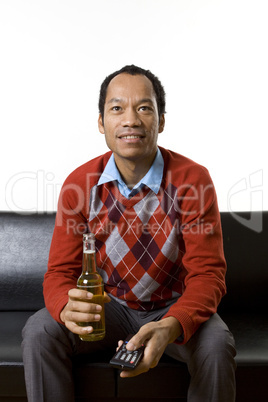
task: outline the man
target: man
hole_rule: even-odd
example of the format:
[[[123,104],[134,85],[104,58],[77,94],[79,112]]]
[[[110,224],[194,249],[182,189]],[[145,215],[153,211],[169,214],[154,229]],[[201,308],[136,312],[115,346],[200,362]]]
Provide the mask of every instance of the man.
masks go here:
[[[99,131],[105,135],[106,142],[111,151],[92,160],[75,170],[64,183],[60,198],[47,271],[44,281],[45,308],[30,318],[23,331],[23,351],[27,389],[29,402],[55,400],[74,401],[71,357],[75,354],[88,353],[115,347],[130,333],[135,334],[127,346],[131,350],[145,344],[144,356],[135,371],[121,371],[121,378],[138,375],[156,366],[164,353],[187,363],[191,378],[188,396],[189,402],[231,402],[235,400],[235,351],[233,337],[216,312],[218,304],[225,293],[225,277],[226,265],[223,252],[220,218],[214,187],[206,169],[181,155],[157,146],[158,135],[165,129],[165,93],[160,81],[150,72],[135,66],[127,66],[105,78],[101,87],[99,103]],[[83,232],[93,232],[96,238],[98,267],[105,284],[105,297],[106,335],[103,341],[82,343],[77,336],[92,332],[92,327],[81,327],[76,323],[99,321],[101,307],[90,302],[92,295],[76,288],[76,281],[81,272],[82,236]]]

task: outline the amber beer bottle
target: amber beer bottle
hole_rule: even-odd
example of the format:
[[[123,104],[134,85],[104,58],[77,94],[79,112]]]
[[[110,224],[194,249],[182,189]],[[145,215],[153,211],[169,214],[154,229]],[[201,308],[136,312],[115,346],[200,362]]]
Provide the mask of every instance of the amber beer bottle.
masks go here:
[[[79,335],[80,339],[84,341],[97,341],[103,339],[105,335],[105,327],[104,304],[103,299],[104,291],[104,287],[102,278],[97,271],[96,258],[95,241],[95,237],[93,233],[88,233],[83,235],[83,258],[82,273],[77,282],[77,288],[85,290],[93,294],[93,298],[88,302],[98,304],[102,306],[102,310],[100,313],[101,317],[100,321],[94,322],[79,322],[78,325],[83,326],[93,326],[93,332],[89,334],[83,335]]]

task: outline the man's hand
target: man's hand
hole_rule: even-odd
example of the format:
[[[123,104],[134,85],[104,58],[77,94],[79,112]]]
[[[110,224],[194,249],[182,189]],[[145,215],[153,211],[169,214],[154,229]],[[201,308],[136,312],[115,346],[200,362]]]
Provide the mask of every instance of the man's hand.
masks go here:
[[[102,309],[102,306],[91,302],[92,297],[93,299],[93,294],[84,290],[73,288],[68,292],[69,298],[68,302],[63,309],[60,314],[60,318],[64,323],[67,328],[72,332],[79,335],[84,335],[92,332],[93,328],[90,326],[86,327],[82,327],[77,324],[79,322],[94,322],[99,321],[101,317],[100,313]],[[111,298],[104,292],[104,303],[109,302]]]
[[[172,317],[168,317],[157,322],[151,322],[142,326],[137,334],[133,336],[126,346],[128,350],[134,350],[138,348],[143,344],[145,344],[144,356],[138,365],[134,370],[125,370],[121,372],[120,376],[124,378],[136,376],[149,370],[157,365],[168,344],[174,342],[182,333],[182,327],[176,318]],[[123,343],[120,340],[119,346]]]

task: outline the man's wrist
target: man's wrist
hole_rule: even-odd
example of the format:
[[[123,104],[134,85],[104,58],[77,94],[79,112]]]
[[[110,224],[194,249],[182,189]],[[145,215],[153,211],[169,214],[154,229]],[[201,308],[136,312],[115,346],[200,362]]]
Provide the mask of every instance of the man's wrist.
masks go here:
[[[172,316],[168,316],[170,317],[163,318],[161,321],[163,325],[167,325],[167,326],[169,330],[169,342],[167,343],[172,343],[178,338],[183,335],[183,329],[181,325],[178,320],[174,317]]]

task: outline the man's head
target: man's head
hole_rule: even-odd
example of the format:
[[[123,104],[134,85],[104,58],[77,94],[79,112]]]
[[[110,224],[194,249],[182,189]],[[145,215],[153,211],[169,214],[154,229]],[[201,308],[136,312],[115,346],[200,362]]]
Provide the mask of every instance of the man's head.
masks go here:
[[[166,109],[165,93],[164,89],[159,79],[153,74],[148,70],[138,67],[134,65],[128,65],[113,73],[106,77],[102,84],[100,89],[99,100],[99,112],[101,115],[103,121],[104,119],[104,107],[108,88],[109,84],[113,78],[120,74],[125,73],[135,76],[136,75],[143,75],[147,77],[152,83],[156,98],[158,110],[159,117],[166,112],[165,107]]]
[[[105,135],[106,143],[109,149],[113,152],[116,164],[124,180],[128,182],[126,170],[130,169],[132,173],[139,171],[139,176],[143,177],[151,165],[156,155],[157,149],[158,134],[164,130],[165,121],[164,114],[164,91],[158,79],[154,78],[154,84],[148,76],[148,72],[140,69],[136,67],[126,67],[117,73],[112,74],[102,86],[101,104],[98,124],[100,133]],[[159,113],[159,108],[158,99],[162,99]],[[140,73],[141,71],[145,71],[145,75]],[[162,96],[157,96],[156,90],[158,94],[162,94]],[[132,74],[128,73],[132,70]]]

